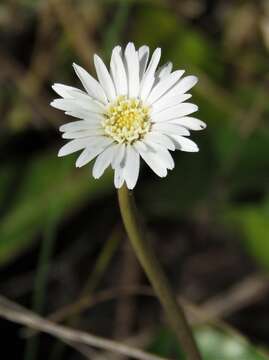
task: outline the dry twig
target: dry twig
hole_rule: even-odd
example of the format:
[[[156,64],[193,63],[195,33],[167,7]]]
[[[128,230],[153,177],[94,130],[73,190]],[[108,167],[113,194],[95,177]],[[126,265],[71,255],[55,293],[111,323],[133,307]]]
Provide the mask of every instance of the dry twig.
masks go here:
[[[63,326],[54,324],[53,322],[46,320],[30,311],[14,303],[2,296],[0,296],[0,316],[15,323],[21,324],[54,336],[69,344],[72,343],[83,344],[95,347],[96,348],[107,350],[120,354],[128,356],[135,359],[146,360],[163,360],[165,359],[155,355],[152,355],[136,348],[114,341],[100,337],[81,331],[76,330]]]
[[[233,286],[228,290],[223,293],[219,294],[203,303],[202,308],[205,312],[210,318],[223,317],[228,316],[236,311],[240,310],[254,302],[262,298],[269,290],[269,284],[268,277],[261,274],[255,274],[249,276]]]

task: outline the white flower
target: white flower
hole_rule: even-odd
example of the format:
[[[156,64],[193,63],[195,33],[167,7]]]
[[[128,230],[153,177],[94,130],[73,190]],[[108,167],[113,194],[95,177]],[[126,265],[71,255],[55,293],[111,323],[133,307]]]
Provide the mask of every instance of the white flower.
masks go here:
[[[51,105],[80,120],[68,123],[60,127],[63,139],[72,139],[60,149],[58,156],[64,156],[82,150],[76,162],[76,167],[82,167],[96,157],[92,172],[95,179],[101,177],[107,167],[111,166],[114,171],[114,183],[116,188],[120,188],[125,181],[128,188],[133,189],[138,179],[141,157],[158,176],[163,177],[167,176],[167,170],[174,169],[174,162],[169,150],[173,151],[177,149],[190,152],[198,151],[197,144],[185,137],[190,135],[189,130],[200,130],[206,127],[205,123],[189,115],[198,110],[198,106],[185,101],[192,96],[186,92],[196,84],[197,80],[196,76],[187,76],[182,78],[183,70],[172,71],[172,66],[170,62],[158,68],[161,55],[161,49],[157,47],[149,61],[149,48],[145,45],[136,50],[133,43],[129,43],[123,51],[119,45],[113,49],[111,58],[109,71],[99,56],[95,55],[94,60],[98,81],[80,66],[73,64],[76,73],[83,85],[85,91],[72,87],[56,83],[52,87],[61,98],[54,100]]]

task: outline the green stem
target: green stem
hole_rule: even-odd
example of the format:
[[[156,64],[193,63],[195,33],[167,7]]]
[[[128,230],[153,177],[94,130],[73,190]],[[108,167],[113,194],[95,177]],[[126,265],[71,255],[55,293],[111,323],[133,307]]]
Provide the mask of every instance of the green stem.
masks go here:
[[[131,191],[128,191],[127,187],[124,184],[118,191],[119,204],[122,217],[129,239],[133,247],[137,257],[140,263],[148,277],[165,311],[171,326],[172,327],[183,350],[186,354],[188,360],[200,360],[202,359],[193,337],[191,329],[187,321],[183,310],[177,301],[172,291],[164,273],[158,261],[150,244],[144,240],[144,235],[140,225],[134,199]]]

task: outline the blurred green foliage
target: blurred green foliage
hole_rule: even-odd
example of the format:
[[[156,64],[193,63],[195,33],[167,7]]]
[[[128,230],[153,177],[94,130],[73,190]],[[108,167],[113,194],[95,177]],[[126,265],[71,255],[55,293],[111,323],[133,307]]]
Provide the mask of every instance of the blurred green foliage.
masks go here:
[[[5,263],[24,250],[30,245],[40,231],[45,230],[47,225],[55,218],[60,220],[69,215],[86,202],[94,200],[101,194],[103,195],[112,189],[111,184],[111,173],[104,177],[100,181],[96,181],[90,177],[89,168],[79,173],[74,171],[74,158],[72,157],[64,161],[55,156],[56,151],[50,152],[35,156],[25,168],[19,188],[15,190],[14,203],[9,205],[10,209],[4,216],[0,225],[0,265]],[[7,175],[0,178],[7,184]],[[6,169],[2,169],[4,175],[9,173]]]
[[[255,350],[255,349],[243,340],[220,331],[213,328],[207,327],[203,327],[198,329],[196,333],[196,338],[205,360],[228,360],[232,359],[243,360],[265,360],[266,358]]]
[[[248,344],[245,340],[234,334],[232,335],[220,330],[207,326],[197,327],[195,331],[195,335],[198,345],[203,357],[203,360],[230,360],[234,359],[239,360],[264,360],[267,358],[252,346]],[[173,336],[167,329],[164,328],[159,330],[150,348],[155,353],[164,357],[171,358],[171,356],[179,360],[186,360],[185,356],[182,353]]]

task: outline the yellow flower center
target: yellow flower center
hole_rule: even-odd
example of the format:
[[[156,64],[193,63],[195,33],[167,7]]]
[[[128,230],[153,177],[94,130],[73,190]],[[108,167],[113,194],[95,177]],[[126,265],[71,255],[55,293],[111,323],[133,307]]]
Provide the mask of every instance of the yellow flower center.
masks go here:
[[[138,140],[142,139],[145,135],[150,129],[151,124],[149,114],[149,109],[143,105],[139,99],[129,99],[125,96],[119,96],[115,102],[109,105],[107,111],[104,115],[104,119],[102,123],[105,133],[111,137],[119,143],[126,143],[130,144]]]

